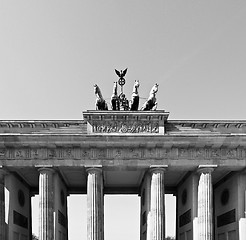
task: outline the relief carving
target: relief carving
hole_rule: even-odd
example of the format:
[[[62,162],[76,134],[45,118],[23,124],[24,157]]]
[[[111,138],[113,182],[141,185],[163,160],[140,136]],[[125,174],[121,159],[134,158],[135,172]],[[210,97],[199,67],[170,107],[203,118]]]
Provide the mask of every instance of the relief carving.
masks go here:
[[[202,149],[197,149],[196,152],[195,157],[198,158],[204,158],[204,150]]]
[[[157,158],[157,149],[147,149],[143,152],[145,152],[144,158],[154,159]]]
[[[107,157],[107,149],[101,149],[94,151],[97,153],[95,154],[97,159],[106,159]]]
[[[90,150],[88,149],[82,149],[81,151],[81,155],[80,155],[82,159],[90,159]]]
[[[15,150],[15,157],[18,158],[23,158],[24,155],[23,154],[22,150]]]
[[[113,151],[113,158],[116,159],[124,158],[123,154],[123,150],[121,149],[117,149]]]
[[[221,149],[212,149],[211,152],[211,158],[220,158],[221,156]]]
[[[184,158],[188,158],[188,153],[187,149],[179,149],[178,153],[179,157]]]
[[[48,158],[55,158],[56,156],[56,150],[54,149],[49,149],[48,152]]]
[[[73,150],[70,148],[69,148],[65,150],[65,154],[64,155],[68,158],[70,159],[75,157],[73,155]]]
[[[128,154],[128,158],[133,159],[140,159],[141,157],[141,150],[132,148],[128,150],[127,149]]]
[[[39,156],[38,149],[33,149],[31,150],[32,158],[37,159]]]
[[[233,149],[229,149],[231,150],[227,150],[226,157],[230,159],[237,158],[237,151]]]
[[[92,128],[94,133],[159,133],[159,124],[158,122],[154,123],[145,121],[146,122],[138,121],[140,122],[123,121],[102,121],[98,122],[93,122],[92,124]]]
[[[170,158],[170,156],[171,150],[169,149],[160,149],[160,158],[162,159],[166,159]]]

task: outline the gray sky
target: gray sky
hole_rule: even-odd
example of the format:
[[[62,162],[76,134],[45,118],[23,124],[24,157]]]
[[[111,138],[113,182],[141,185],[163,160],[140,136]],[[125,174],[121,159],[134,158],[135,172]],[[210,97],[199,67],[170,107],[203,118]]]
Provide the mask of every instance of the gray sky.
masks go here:
[[[127,0],[123,1],[111,0],[100,1],[90,0],[55,0],[30,1],[24,0],[1,0],[0,5],[0,87],[1,119],[81,119],[83,110],[94,109],[95,97],[93,93],[93,84],[97,83],[101,89],[104,98],[109,99],[112,93],[113,82],[118,79],[113,69],[124,69],[128,67],[126,78],[125,93],[130,98],[134,80],[138,79],[141,85],[139,90],[141,98],[147,98],[151,88],[155,83],[159,83],[159,91],[157,95],[159,109],[170,111],[170,119],[246,119],[246,112],[243,106],[246,101],[246,70],[246,0],[208,0],[204,1],[194,0]],[[70,239],[79,239],[76,236]]]

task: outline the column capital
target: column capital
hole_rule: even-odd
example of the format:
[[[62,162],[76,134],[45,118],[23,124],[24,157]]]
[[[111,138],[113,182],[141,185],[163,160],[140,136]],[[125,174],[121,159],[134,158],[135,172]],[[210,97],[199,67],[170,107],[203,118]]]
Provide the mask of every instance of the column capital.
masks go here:
[[[212,173],[213,172],[216,167],[217,169],[217,165],[199,165],[197,169],[197,173],[201,173],[199,174],[206,173]]]
[[[54,167],[52,166],[54,165],[35,165],[35,166],[39,172],[46,172],[44,171],[54,173],[55,171]]]
[[[91,173],[95,172],[102,173],[102,165],[93,165],[89,166],[85,166],[86,171],[87,173]]]
[[[151,173],[156,172],[165,172],[167,170],[168,166],[169,165],[151,165],[149,169],[150,174]]]

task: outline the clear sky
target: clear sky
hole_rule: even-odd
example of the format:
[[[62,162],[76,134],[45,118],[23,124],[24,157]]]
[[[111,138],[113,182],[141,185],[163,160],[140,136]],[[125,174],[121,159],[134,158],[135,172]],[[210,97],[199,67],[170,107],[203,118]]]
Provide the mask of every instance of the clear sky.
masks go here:
[[[246,30],[246,0],[157,0],[153,1],[145,0],[107,0],[103,1],[87,0],[44,0],[40,1],[22,0],[0,0],[0,91],[1,119],[81,119],[83,110],[94,109],[95,96],[93,92],[93,84],[97,83],[101,89],[104,98],[109,99],[112,93],[113,82],[118,79],[113,69],[124,69],[128,67],[125,89],[126,96],[130,98],[134,79],[140,80],[140,95],[143,99],[148,97],[149,91],[155,83],[159,83],[159,91],[157,95],[158,108],[170,111],[170,119],[246,119],[246,112],[243,106],[246,101]],[[72,237],[72,232],[70,239],[80,239],[76,235]],[[115,239],[115,236],[109,236],[106,240]]]

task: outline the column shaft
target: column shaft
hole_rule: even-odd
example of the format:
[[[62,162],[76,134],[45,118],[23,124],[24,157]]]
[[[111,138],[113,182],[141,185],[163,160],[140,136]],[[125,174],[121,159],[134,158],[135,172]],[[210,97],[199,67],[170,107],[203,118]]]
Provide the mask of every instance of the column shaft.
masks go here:
[[[54,240],[54,203],[53,205],[54,200],[54,196],[53,177],[53,170],[48,168],[41,168],[43,169],[39,169],[40,173],[39,178],[39,239],[42,240]]]
[[[4,191],[5,193],[4,178],[4,174],[1,169],[0,172],[0,240],[4,240],[6,239],[5,236],[6,231],[5,228],[5,196]]]
[[[198,239],[201,240],[212,240],[213,238],[213,216],[212,187],[212,181],[211,172],[214,170],[210,168],[208,169],[200,169],[201,173],[199,181],[198,190]]]
[[[87,183],[87,240],[103,240],[104,238],[104,210],[103,189],[103,183],[102,170],[99,168],[91,168],[87,169],[88,176]]]
[[[147,240],[164,240],[165,238],[165,201],[164,180],[164,173],[165,169],[159,168],[155,168],[150,170],[150,208],[147,219]]]

